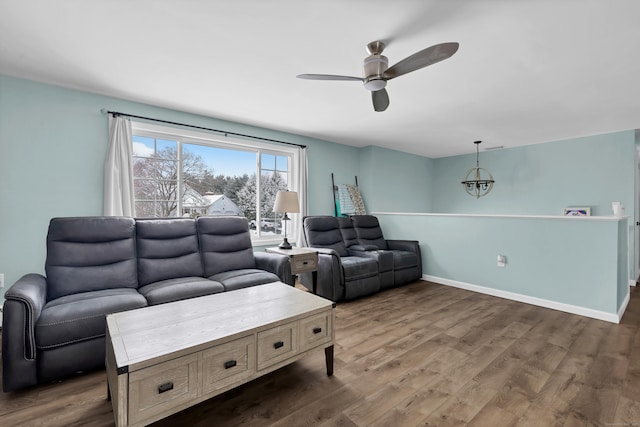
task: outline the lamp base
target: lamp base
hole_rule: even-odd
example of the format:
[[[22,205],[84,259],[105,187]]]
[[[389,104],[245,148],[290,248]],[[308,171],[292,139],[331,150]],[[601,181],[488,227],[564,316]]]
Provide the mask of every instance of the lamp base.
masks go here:
[[[281,249],[292,249],[292,245],[288,242],[287,238],[285,237],[283,241],[278,247]]]

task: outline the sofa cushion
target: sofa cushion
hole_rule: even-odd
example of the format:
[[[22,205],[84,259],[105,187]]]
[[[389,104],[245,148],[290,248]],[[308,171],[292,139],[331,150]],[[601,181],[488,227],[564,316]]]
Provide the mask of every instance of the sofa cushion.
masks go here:
[[[384,237],[377,218],[371,215],[353,215],[351,219],[357,235],[358,240],[361,245],[373,245],[380,249],[388,249],[387,243]]]
[[[138,289],[138,290],[146,299],[149,305],[155,305],[185,299],[223,292],[225,290],[222,284],[219,282],[200,277],[181,277],[181,278],[167,279],[149,284]]]
[[[124,288],[118,288],[78,293],[61,297],[48,302],[44,307],[35,326],[36,345],[38,349],[47,349],[105,336],[106,326],[106,315],[112,313],[143,307],[147,305],[145,298],[134,289]]]
[[[372,276],[377,276],[378,272],[378,264],[376,258],[369,258],[353,256],[349,256],[345,257],[341,257],[342,266],[344,271],[344,275],[345,281],[349,281]]]
[[[187,218],[168,218],[164,219],[136,219],[136,237],[138,261],[138,281],[140,286],[164,280],[191,276],[202,277],[204,273],[199,247],[195,220]]]
[[[242,269],[223,272],[210,276],[209,279],[220,282],[224,287],[225,291],[229,291],[258,285],[280,281],[279,277],[272,273],[263,270],[255,269]]]
[[[48,286],[47,293],[48,301],[67,295],[104,289],[137,287],[137,266],[135,240],[135,223],[132,218],[120,217],[81,217],[79,218],[53,218],[50,222],[47,238],[47,257],[45,265]]]
[[[253,253],[253,249],[247,219],[243,217],[199,217],[196,221],[202,256],[205,278],[221,272],[242,269],[256,269],[256,262]]]
[[[327,248],[335,250],[340,257],[348,256],[349,254],[343,239],[339,226],[338,219],[334,217],[326,216],[315,216],[311,217],[305,217],[303,221],[305,237],[309,247]]]

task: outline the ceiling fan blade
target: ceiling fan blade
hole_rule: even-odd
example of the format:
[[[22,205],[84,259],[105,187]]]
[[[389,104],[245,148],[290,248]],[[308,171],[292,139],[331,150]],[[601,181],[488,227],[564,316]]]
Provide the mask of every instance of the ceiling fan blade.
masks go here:
[[[384,88],[377,91],[371,92],[374,109],[375,111],[380,112],[385,111],[389,105],[389,97],[387,92]]]
[[[359,77],[344,76],[338,75],[314,74],[300,74],[295,77],[302,79],[315,80],[347,80],[364,81],[364,79]]]
[[[384,73],[384,77],[388,80],[428,66],[449,58],[458,50],[459,44],[456,42],[448,42],[435,45],[422,50],[404,59],[387,69]]]

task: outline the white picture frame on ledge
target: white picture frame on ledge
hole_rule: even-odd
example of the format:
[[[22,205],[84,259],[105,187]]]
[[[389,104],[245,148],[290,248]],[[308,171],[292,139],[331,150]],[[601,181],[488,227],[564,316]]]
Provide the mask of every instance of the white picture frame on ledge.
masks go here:
[[[581,217],[587,216],[591,216],[591,207],[571,206],[569,207],[564,208],[563,212],[564,216]]]

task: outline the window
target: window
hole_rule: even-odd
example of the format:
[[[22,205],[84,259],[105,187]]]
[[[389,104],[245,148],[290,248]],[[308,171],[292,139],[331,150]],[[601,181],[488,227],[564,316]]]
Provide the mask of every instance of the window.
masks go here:
[[[276,194],[280,190],[295,190],[297,149],[250,141],[216,136],[211,134],[187,131],[133,122],[133,162],[136,217],[195,217],[201,215],[239,215],[248,219],[254,240],[279,240],[282,233],[282,214],[273,212]]]

